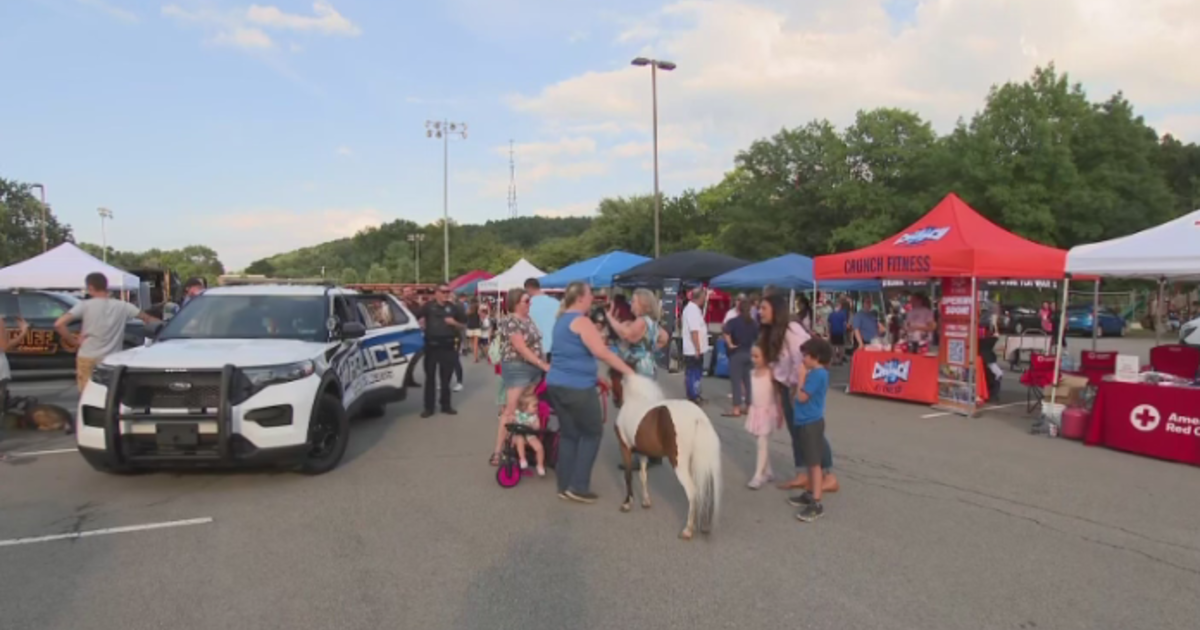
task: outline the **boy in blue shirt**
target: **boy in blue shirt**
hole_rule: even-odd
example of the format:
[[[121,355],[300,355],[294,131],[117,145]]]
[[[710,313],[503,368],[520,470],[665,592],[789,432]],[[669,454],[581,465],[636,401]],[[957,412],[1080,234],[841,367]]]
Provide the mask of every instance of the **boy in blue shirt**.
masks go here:
[[[795,518],[803,522],[812,522],[823,515],[822,497],[823,473],[821,462],[824,447],[825,405],[829,382],[828,366],[832,357],[832,347],[825,340],[815,337],[803,343],[800,349],[803,356],[794,403],[794,422],[797,427],[801,451],[808,468],[811,490],[789,501],[801,507]]]

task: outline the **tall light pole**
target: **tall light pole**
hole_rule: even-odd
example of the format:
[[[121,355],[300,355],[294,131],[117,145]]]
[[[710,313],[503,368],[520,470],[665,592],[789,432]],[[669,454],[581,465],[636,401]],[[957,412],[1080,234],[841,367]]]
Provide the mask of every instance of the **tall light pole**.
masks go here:
[[[665,71],[671,71],[677,67],[675,63],[668,61],[650,59],[643,57],[639,57],[632,60],[632,66],[650,66],[652,85],[653,148],[654,188],[654,224],[655,246],[655,258],[660,256],[660,208],[661,202],[659,188],[658,145],[657,106],[657,72],[660,68]]]
[[[425,240],[425,233],[407,234],[407,241],[415,244],[415,282],[420,285],[420,245],[423,240]]]
[[[36,188],[40,190],[41,209],[41,237],[43,248],[43,252],[47,251],[48,247],[47,232],[47,208],[45,190],[45,186],[39,183],[31,184],[30,188]]]
[[[444,152],[444,188],[443,192],[444,206],[444,215],[443,219],[444,231],[444,281],[449,283],[449,267],[450,263],[449,244],[448,199],[448,141],[451,136],[458,136],[465,140],[467,136],[467,123],[452,123],[444,120],[442,121],[426,121],[427,137],[432,138],[442,139]]]
[[[110,220],[113,219],[113,214],[111,210],[101,207],[97,211],[100,218],[102,231],[102,254],[103,262],[107,263],[107,250],[106,227],[106,220]]]

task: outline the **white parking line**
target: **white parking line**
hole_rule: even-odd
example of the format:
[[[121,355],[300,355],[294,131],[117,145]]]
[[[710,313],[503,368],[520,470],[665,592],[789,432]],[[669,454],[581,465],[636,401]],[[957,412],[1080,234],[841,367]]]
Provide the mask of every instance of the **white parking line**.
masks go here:
[[[17,452],[7,454],[12,457],[36,457],[46,455],[73,453],[78,453],[78,448],[66,448],[64,449],[56,449],[39,451]]]
[[[998,409],[1026,404],[1023,402],[1015,402],[1004,404],[981,407],[977,409],[977,413],[979,413],[994,409]],[[938,412],[920,416],[923,419],[936,418],[951,415],[958,415],[953,412]]]
[[[115,534],[135,532],[212,523],[213,519],[209,517],[191,519],[102,529],[34,537],[4,540],[0,540],[0,547],[49,542]]]

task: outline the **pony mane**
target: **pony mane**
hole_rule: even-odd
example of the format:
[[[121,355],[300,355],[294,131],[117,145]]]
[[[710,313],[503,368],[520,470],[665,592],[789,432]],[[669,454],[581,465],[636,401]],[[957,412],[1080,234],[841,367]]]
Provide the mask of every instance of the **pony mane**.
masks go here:
[[[624,392],[626,400],[635,404],[649,404],[660,401],[665,400],[665,395],[658,383],[654,380],[640,374],[634,374],[624,378]]]

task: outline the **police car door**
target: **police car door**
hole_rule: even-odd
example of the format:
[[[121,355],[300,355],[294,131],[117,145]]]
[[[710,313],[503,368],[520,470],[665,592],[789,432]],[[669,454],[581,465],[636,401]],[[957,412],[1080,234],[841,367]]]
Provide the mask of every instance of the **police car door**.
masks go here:
[[[423,348],[423,336],[416,318],[395,297],[385,294],[359,294],[350,297],[367,328],[367,333],[361,340],[361,352],[366,374],[360,394],[365,405],[380,405],[404,399],[406,392],[406,377],[415,366],[413,356]]]

